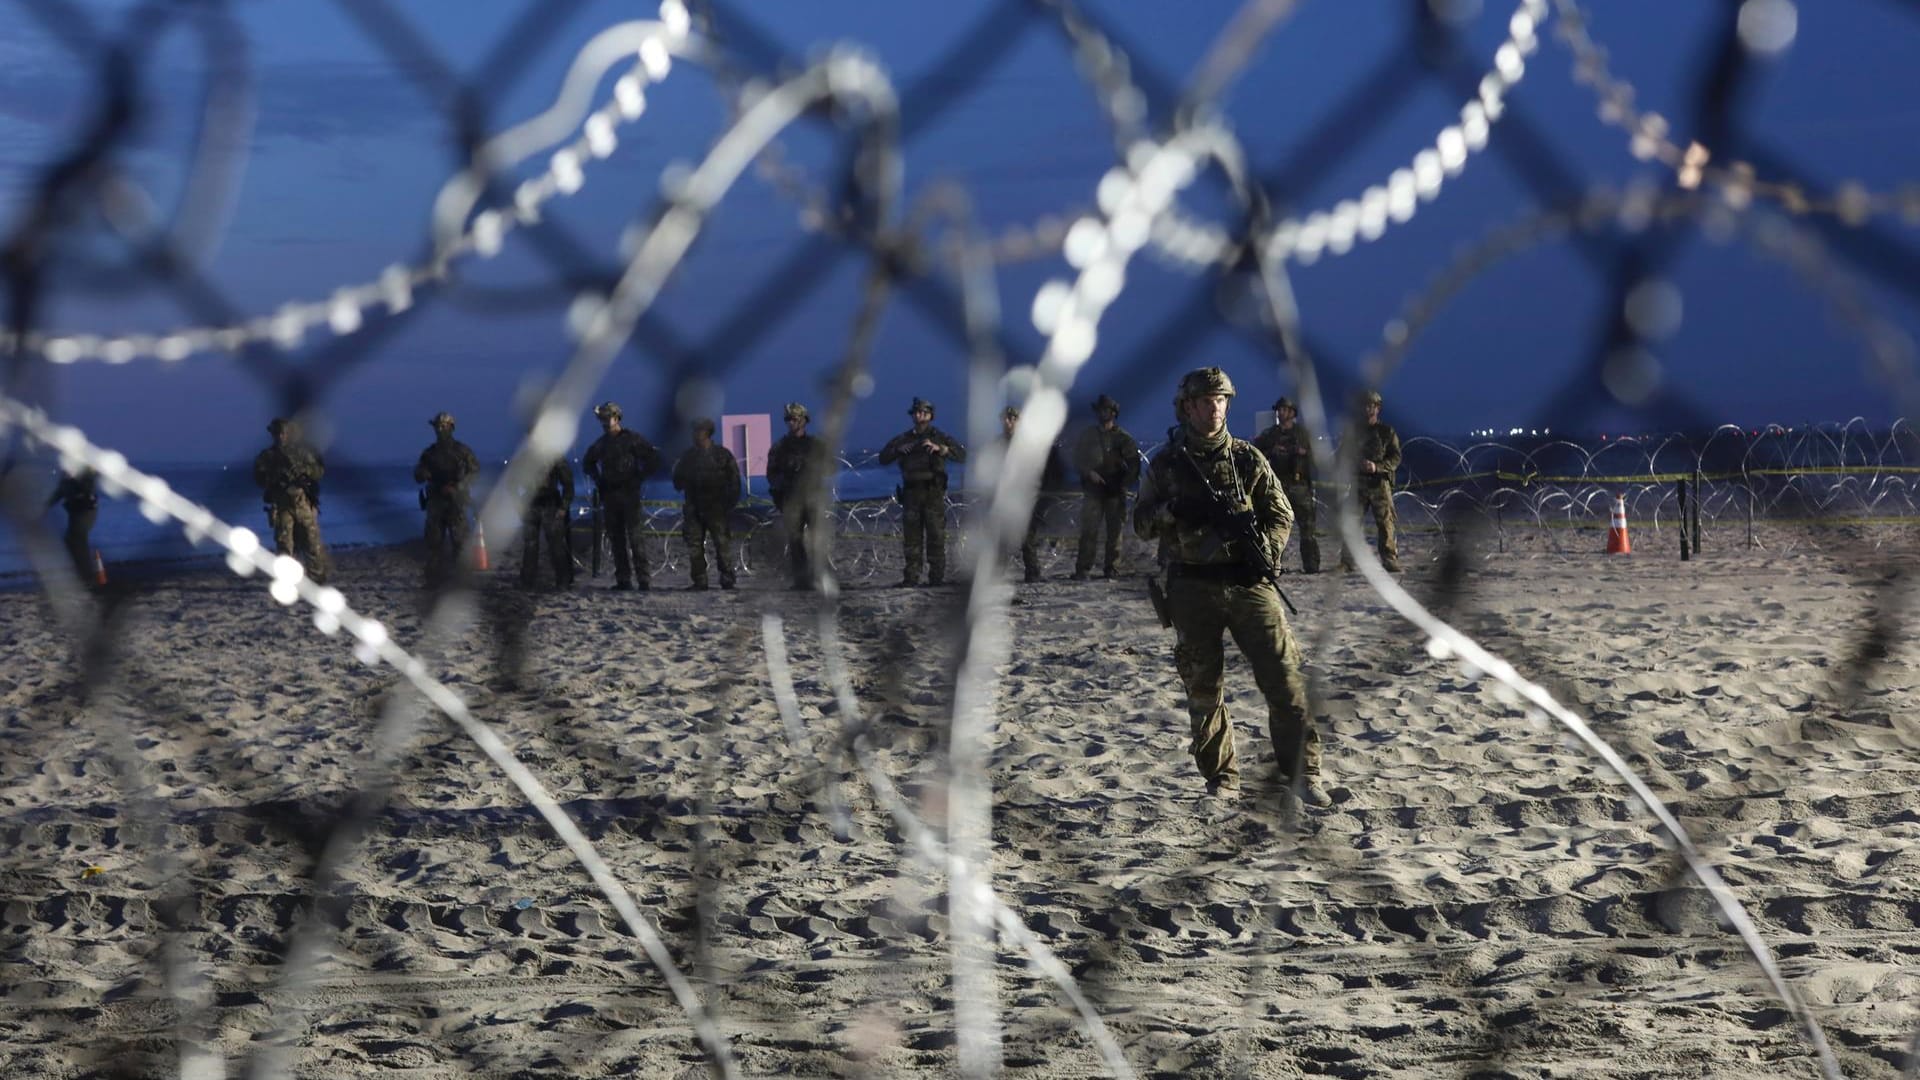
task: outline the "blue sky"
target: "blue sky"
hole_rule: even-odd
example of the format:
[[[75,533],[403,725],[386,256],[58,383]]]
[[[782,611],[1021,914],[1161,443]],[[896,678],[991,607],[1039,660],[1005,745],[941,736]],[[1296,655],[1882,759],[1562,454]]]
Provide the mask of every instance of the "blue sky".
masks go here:
[[[483,127],[497,131],[544,108],[578,47],[596,32],[643,9],[609,2],[421,2],[401,4],[233,3],[244,47],[216,40],[211,55],[249,72],[255,116],[224,228],[190,292],[124,270],[126,251],[83,218],[49,253],[38,325],[67,332],[160,332],[322,297],[424,253],[430,203],[459,160],[443,79],[475,84]],[[1546,245],[1495,266],[1469,283],[1420,337],[1385,386],[1388,418],[1406,430],[1438,433],[1559,423],[1561,430],[1895,418],[1910,387],[1876,379],[1853,331],[1778,261],[1683,228],[1647,246],[1644,236]],[[295,351],[36,370],[28,384],[54,411],[140,462],[243,459],[259,446],[290,374],[312,380],[338,456],[363,462],[408,459],[430,438],[426,418],[447,408],[476,448],[504,451],[516,433],[516,390],[566,362],[568,288],[541,254],[562,243],[611,268],[624,230],[653,213],[661,168],[705,153],[727,116],[715,79],[681,63],[579,194],[554,207],[547,236],[522,236],[405,315],[338,344],[317,333]],[[765,41],[796,63],[827,43],[855,42],[879,58],[904,96],[908,201],[945,181],[962,184],[991,232],[1083,209],[1113,158],[1112,137],[1059,29],[1038,5],[830,0],[730,0],[716,10],[720,32],[751,58]],[[1223,102],[1225,113],[1282,211],[1323,209],[1384,179],[1454,120],[1506,30],[1511,2],[1462,2],[1445,48],[1421,51],[1414,2],[1308,0],[1271,36]],[[629,346],[598,397],[620,399],[648,435],[680,441],[670,408],[675,365],[721,374],[726,411],[775,413],[786,399],[821,400],[821,380],[845,349],[865,264],[860,254],[803,232],[793,204],[751,176],[733,192],[657,305],[657,327],[692,355]],[[1330,386],[1346,389],[1407,297],[1487,231],[1598,185],[1672,187],[1671,173],[1633,159],[1550,35],[1532,58],[1484,152],[1384,240],[1294,270],[1305,325]],[[101,105],[102,49],[119,41],[139,57],[136,132],[113,156],[167,214],[178,200],[211,54],[189,5],[0,3],[0,222],[14,236],[48,168],[77,147]],[[1820,191],[1849,179],[1886,191],[1920,175],[1919,12],[1894,0],[1799,3],[1797,36],[1785,54],[1745,62],[1726,159],[1750,155]],[[1143,257],[1074,393],[1080,404],[1112,392],[1137,434],[1158,432],[1178,373],[1203,363],[1224,365],[1242,388],[1235,429],[1290,386],[1255,333],[1232,328],[1218,283]],[[1591,25],[1616,71],[1689,140],[1694,102],[1737,4],[1708,0],[1606,0]],[[870,446],[901,427],[912,396],[940,402],[942,425],[962,430],[966,355],[950,328],[952,286],[942,280],[898,294],[879,326],[873,391],[854,420],[852,443]],[[1611,320],[1612,266],[1635,253],[1683,299],[1679,330],[1652,347],[1663,380],[1637,409],[1611,402],[1587,374]],[[1182,86],[1239,4],[1085,0],[1079,6],[1129,52],[1147,90]],[[1814,229],[1891,324],[1920,332],[1920,242],[1915,226],[1891,217],[1865,234],[1825,224]],[[1001,268],[1005,337],[1017,360],[1037,358],[1042,342],[1026,317],[1036,288],[1069,270],[1058,255]],[[785,140],[786,157],[823,175],[847,140],[816,121]],[[400,56],[377,42],[370,13],[386,10],[420,49]],[[994,43],[986,55],[929,79],[950,47],[972,33]],[[1230,219],[1216,185],[1202,184],[1192,208]]]

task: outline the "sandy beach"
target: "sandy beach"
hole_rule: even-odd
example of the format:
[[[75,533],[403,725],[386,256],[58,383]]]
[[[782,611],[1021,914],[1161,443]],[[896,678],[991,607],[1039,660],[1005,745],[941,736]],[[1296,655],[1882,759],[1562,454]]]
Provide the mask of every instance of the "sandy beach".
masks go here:
[[[1047,582],[1011,589],[1011,659],[1000,668],[991,751],[993,889],[1072,974],[1140,1077],[1771,1077],[1819,1075],[1807,1039],[1639,803],[1585,751],[1445,660],[1356,577],[1336,572],[1288,579],[1321,709],[1330,808],[1299,808],[1270,782],[1264,710],[1244,662],[1229,649],[1229,690],[1249,784],[1232,800],[1208,798],[1191,762],[1170,634],[1153,621],[1141,576],[1073,584],[1069,556],[1052,552]],[[211,569],[139,582],[117,600],[109,686],[84,695],[71,646],[36,593],[0,594],[9,661],[0,677],[0,1076],[180,1076],[182,1046],[205,1045],[237,1076],[270,1044],[298,1077],[704,1077],[708,1060],[658,971],[574,858],[466,734],[430,713],[320,912],[314,964],[285,963],[321,845],[365,785],[375,722],[395,680],[248,581]],[[553,792],[637,901],[708,1008],[743,1076],[945,1076],[958,1072],[945,874],[918,861],[846,752],[812,597],[761,570],[732,592],[685,593],[683,568],[662,568],[653,593],[615,594],[606,575],[564,595],[518,593],[509,565],[487,578],[475,623],[437,648],[422,643],[418,567],[399,551],[344,552],[334,584],[425,661]],[[1476,548],[1450,572],[1431,534],[1409,536],[1406,587],[1588,718],[1676,814],[1737,895],[1851,1076],[1897,1076],[1920,1024],[1920,763],[1916,763],[1916,653],[1906,632],[1911,531],[1782,530],[1754,552],[1720,536],[1692,563],[1659,548],[1624,558]],[[882,544],[837,606],[871,760],[938,831],[963,589],[892,589]],[[1061,993],[1005,938],[992,972],[1003,1076],[1062,1079],[1106,1073],[1092,1040]],[[765,613],[782,616],[806,743],[796,746],[776,709],[761,637]],[[834,797],[846,804],[847,837],[835,836]]]

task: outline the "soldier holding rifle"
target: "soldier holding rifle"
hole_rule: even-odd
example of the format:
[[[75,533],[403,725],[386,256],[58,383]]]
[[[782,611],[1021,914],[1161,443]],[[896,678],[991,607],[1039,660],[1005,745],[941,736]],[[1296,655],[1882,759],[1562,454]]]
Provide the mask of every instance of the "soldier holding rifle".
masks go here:
[[[1188,697],[1192,754],[1211,794],[1233,791],[1240,779],[1234,737],[1223,697],[1224,633],[1233,633],[1268,704],[1268,724],[1283,778],[1309,805],[1326,806],[1331,799],[1317,781],[1321,747],[1310,718],[1300,650],[1290,630],[1277,581],[1276,555],[1284,548],[1294,518],[1274,473],[1261,451],[1227,433],[1226,414],[1235,388],[1218,367],[1190,371],[1181,383],[1181,425],[1169,432],[1169,442],[1151,462],[1134,511],[1135,530],[1145,539],[1161,541],[1167,560],[1167,586],[1155,600],[1164,622],[1176,631],[1175,663]]]

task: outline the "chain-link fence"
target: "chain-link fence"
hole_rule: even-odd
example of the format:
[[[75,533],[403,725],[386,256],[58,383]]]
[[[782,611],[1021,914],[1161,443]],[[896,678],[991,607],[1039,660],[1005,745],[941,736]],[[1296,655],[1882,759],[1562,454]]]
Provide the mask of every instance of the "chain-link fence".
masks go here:
[[[1912,823],[1910,683],[1899,659],[1911,552],[1913,432],[1849,424],[1738,430],[1675,393],[1653,394],[1644,344],[1664,331],[1655,280],[1693,229],[1785,266],[1835,313],[1912,416],[1911,344],[1826,250],[1888,285],[1914,280],[1887,221],[1917,213],[1914,190],[1816,189],[1786,166],[1725,156],[1749,59],[1794,18],[1785,0],[1728,5],[1680,142],[1610,68],[1574,0],[1519,0],[1486,66],[1468,65],[1450,4],[1415,4],[1414,44],[1335,109],[1284,176],[1258,176],[1214,102],[1295,13],[1289,0],[1253,0],[1229,17],[1193,78],[1173,80],[1122,47],[1095,11],[1057,0],[991,2],[911,86],[854,48],[794,64],[744,5],[675,1],[595,35],[540,116],[497,132],[480,122],[481,87],[513,78],[561,20],[531,4],[471,75],[458,75],[402,8],[342,0],[348,21],[438,102],[464,156],[434,201],[426,256],[261,315],[241,310],[196,273],[245,160],[247,50],[227,5],[139,4],[114,25],[62,0],[28,0],[20,9],[94,71],[98,108],[45,167],[6,239],[7,510],[38,590],[8,595],[2,1060],[11,1075],[895,1075],[1539,1075],[1912,1071]],[[518,546],[527,502],[630,341],[663,360],[671,390],[649,405],[661,431],[813,289],[827,251],[863,260],[862,297],[817,416],[834,456],[872,380],[876,323],[891,306],[914,306],[969,356],[968,473],[948,500],[958,592],[870,589],[899,570],[897,499],[850,500],[812,510],[811,591],[787,595],[782,514],[751,500],[735,515],[744,588],[729,608],[586,589],[549,598],[468,566],[425,592],[408,548],[341,553],[350,568],[327,582],[236,523],[257,495],[242,479],[195,499],[61,417],[46,374],[59,365],[170,363],[219,352],[311,427],[340,422],[329,395],[425,307],[513,299],[467,275],[518,242],[552,273],[534,292],[566,303],[573,355],[527,406],[528,435],[474,508],[499,553]],[[1315,716],[1353,776],[1320,808],[1275,784],[1229,814],[1144,785],[1186,775],[1175,664],[1134,577],[1104,594],[1012,590],[1005,557],[1034,529],[1054,579],[1081,550],[1074,493],[1040,490],[1078,378],[1096,349],[1125,355],[1106,386],[1129,401],[1165,376],[1171,344],[1222,324],[1273,359],[1322,446],[1321,530],[1359,569],[1296,579]],[[1603,280],[1610,314],[1584,363],[1540,410],[1550,431],[1624,402],[1660,432],[1592,443],[1506,438],[1465,446],[1412,438],[1394,499],[1415,573],[1394,578],[1365,541],[1357,498],[1350,390],[1385,383],[1454,294],[1508,256],[1566,240]],[[902,206],[899,169],[913,136],[1027,33],[1063,33],[1115,143],[1115,163],[1079,206],[988,236],[955,186]],[[1305,338],[1290,275],[1391,235],[1482,155],[1546,206],[1466,249],[1391,321],[1354,376]],[[649,90],[691,64],[723,88],[729,120],[699,164],[671,172],[611,266],[551,215],[647,116]],[[698,342],[658,313],[658,295],[733,186],[753,174],[792,201],[811,241]],[[42,520],[46,458],[209,550],[227,567],[133,575],[97,592]],[[1633,154],[1672,175],[1655,189],[1595,191],[1506,105],[1542,48],[1559,44]],[[210,78],[182,200],[163,214],[125,169],[151,43],[181,27],[205,40]],[[1438,85],[1464,104],[1402,167],[1324,211],[1283,210],[1357,142],[1351,130],[1418,85]],[[196,322],[129,336],[68,333],[55,323],[58,252],[93,291],[130,277],[162,286]],[[1194,274],[1193,301],[1139,342],[1101,338],[1142,252]],[[1646,583],[1591,563],[1621,503],[1645,555],[1753,557]],[[1037,354],[1005,331],[996,276],[1009,263],[1059,256],[1072,272],[1019,303],[1046,341]],[[681,568],[677,507],[648,506],[641,543],[663,575]],[[849,141],[828,170],[781,149],[790,128],[824,121]],[[392,503],[371,472],[333,463],[329,507]],[[1181,196],[1206,174],[1231,193],[1233,228],[1188,213]],[[992,440],[1008,386],[1026,410],[1004,446]],[[1670,592],[1672,620],[1606,590]],[[1129,537],[1124,564],[1145,572],[1156,552]]]

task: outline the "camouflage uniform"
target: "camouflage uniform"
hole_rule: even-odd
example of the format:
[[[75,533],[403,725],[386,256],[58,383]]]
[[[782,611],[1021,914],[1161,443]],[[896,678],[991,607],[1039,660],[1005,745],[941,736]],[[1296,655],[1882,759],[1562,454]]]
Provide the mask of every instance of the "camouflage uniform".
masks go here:
[[[428,422],[436,430],[436,441],[421,453],[413,474],[415,482],[426,485],[424,538],[427,551],[426,577],[430,585],[442,581],[456,564],[470,530],[468,512],[470,483],[479,470],[477,457],[468,445],[453,438],[455,424],[452,415],[442,412]]]
[[[310,580],[324,584],[331,571],[330,558],[322,540],[317,519],[318,484],[324,473],[324,463],[319,454],[296,438],[288,421],[279,418],[269,424],[269,431],[275,434],[276,442],[256,456],[253,469],[254,480],[261,489],[277,553],[298,558]]]
[[[712,539],[722,589],[732,589],[735,583],[729,516],[741,494],[741,472],[735,456],[725,447],[711,441],[705,448],[697,444],[678,458],[672,473],[673,487],[685,493],[682,517],[682,535],[688,550],[692,589],[704,590],[709,587],[706,541]],[[713,430],[711,421],[699,421],[694,427],[710,436]]]
[[[916,418],[915,427],[890,440],[880,451],[879,464],[899,464],[903,482],[898,492],[903,509],[903,585],[917,585],[924,560],[928,585],[943,584],[945,568],[945,496],[948,486],[946,462],[965,462],[965,449],[958,441],[931,425],[932,405],[916,397],[908,412],[924,409],[928,414],[928,422],[923,424]],[[936,453],[926,447],[930,444],[941,447],[943,452]]]
[[[1390,425],[1376,420],[1366,425],[1360,432],[1360,461],[1372,461],[1378,471],[1371,473],[1361,471],[1356,474],[1356,496],[1362,503],[1362,529],[1366,510],[1371,510],[1375,523],[1381,563],[1386,570],[1398,573],[1401,569],[1398,555],[1392,489],[1394,474],[1402,460],[1401,446],[1396,432]],[[1351,571],[1355,566],[1348,552],[1341,552],[1341,568]],[[1371,404],[1379,404],[1378,393],[1370,393],[1365,400]]]
[[[47,501],[47,508],[60,503],[68,519],[62,541],[81,581],[94,581],[94,568],[91,562],[90,532],[96,521],[98,510],[97,475],[91,468],[83,468],[79,473],[61,478]]]
[[[782,437],[769,451],[767,462],[767,479],[769,494],[779,513],[787,539],[787,548],[793,589],[806,589],[812,586],[806,547],[815,513],[823,509],[825,476],[825,444],[818,438],[804,433],[804,423],[802,429]],[[806,407],[790,402],[783,412],[787,419],[808,420]]]
[[[1276,424],[1253,439],[1253,445],[1262,451],[1279,479],[1294,514],[1294,532],[1297,537],[1303,571],[1311,575],[1320,570],[1320,555],[1315,526],[1317,511],[1312,483],[1312,451],[1304,429],[1297,422],[1285,427]],[[1292,403],[1283,397],[1275,406],[1276,414],[1283,408],[1292,408]]]
[[[594,481],[602,499],[606,531],[614,556],[617,588],[649,588],[650,568],[644,549],[644,518],[640,501],[643,479],[659,467],[659,453],[645,438],[625,427],[607,432],[590,446],[583,459],[583,471]],[[597,408],[595,414],[620,419],[619,407],[609,402]]]
[[[1140,456],[1136,440],[1117,424],[1109,430],[1102,423],[1084,432],[1075,445],[1074,465],[1081,477],[1082,497],[1079,524],[1079,539],[1074,578],[1085,581],[1093,567],[1103,524],[1105,533],[1103,576],[1110,579],[1116,577],[1128,495],[1140,477]],[[1102,394],[1094,404],[1095,412],[1103,417],[1109,412],[1117,418],[1119,408],[1112,398]]]
[[[1038,534],[1065,481],[1066,470],[1060,454],[1060,447],[1056,444],[1049,448],[1037,489],[1034,505],[1020,548],[1024,582],[1035,583],[1042,579],[1038,556]],[[1007,426],[1000,445],[1003,462],[1012,442],[1013,426],[1021,415],[1017,408],[1009,407],[1003,411],[1003,421]]]
[[[541,540],[545,540],[557,590],[570,588],[574,578],[570,531],[570,515],[575,493],[571,466],[564,457],[555,461],[529,502],[521,567],[521,585],[530,589],[536,584]]]
[[[1305,777],[1316,776],[1320,763],[1319,738],[1311,723],[1301,655],[1274,585],[1244,564],[1235,542],[1221,534],[1191,467],[1178,457],[1184,449],[1216,488],[1235,500],[1238,509],[1251,511],[1271,556],[1282,550],[1292,525],[1292,512],[1265,457],[1249,443],[1221,431],[1208,438],[1184,423],[1150,464],[1134,512],[1134,528],[1144,539],[1161,541],[1168,558],[1167,598],[1176,637],[1175,662],[1188,696],[1192,755],[1210,790],[1237,785],[1238,769],[1232,727],[1224,702],[1222,633],[1230,632],[1246,658],[1268,706],[1268,728],[1284,774],[1292,774],[1296,758]],[[1189,394],[1232,393],[1231,384],[1218,369],[1200,369],[1182,382]]]

